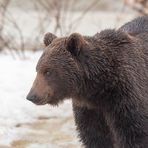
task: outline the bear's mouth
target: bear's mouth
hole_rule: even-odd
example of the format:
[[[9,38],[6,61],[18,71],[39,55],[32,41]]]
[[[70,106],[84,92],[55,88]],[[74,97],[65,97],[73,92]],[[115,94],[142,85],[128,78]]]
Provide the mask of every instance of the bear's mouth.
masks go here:
[[[47,104],[47,102],[42,100],[37,100],[39,101],[32,101],[34,104],[39,105],[43,105]]]
[[[32,96],[28,95],[27,97],[27,101],[28,100],[37,105],[44,105],[48,103],[47,100],[36,96],[37,95],[30,95]]]
[[[40,97],[36,95],[28,94],[27,99],[28,100],[37,105],[43,105],[48,104],[53,106],[57,106],[59,104],[60,100],[61,99],[57,99],[60,97],[56,97],[56,98],[48,94],[43,98],[44,97]]]

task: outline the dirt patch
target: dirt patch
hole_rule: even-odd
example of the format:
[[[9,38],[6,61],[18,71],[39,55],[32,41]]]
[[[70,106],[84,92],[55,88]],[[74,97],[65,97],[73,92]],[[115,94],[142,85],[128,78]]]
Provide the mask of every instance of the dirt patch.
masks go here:
[[[24,148],[31,143],[31,141],[25,140],[15,140],[17,141],[13,141],[11,144],[11,148]]]
[[[77,135],[75,130],[74,121],[72,116],[64,117],[59,117],[61,118],[55,117],[45,117],[41,116],[43,117],[38,117],[36,121],[32,123],[17,124],[16,127],[22,129],[22,128],[27,129],[26,134],[22,137],[20,139],[16,140],[11,143],[11,148],[27,148],[29,145],[34,144],[42,144],[42,145],[46,144],[50,144],[54,145],[59,148],[80,148],[80,144],[78,143],[78,139],[76,135]],[[44,148],[44,146],[40,146],[38,147],[42,147]]]

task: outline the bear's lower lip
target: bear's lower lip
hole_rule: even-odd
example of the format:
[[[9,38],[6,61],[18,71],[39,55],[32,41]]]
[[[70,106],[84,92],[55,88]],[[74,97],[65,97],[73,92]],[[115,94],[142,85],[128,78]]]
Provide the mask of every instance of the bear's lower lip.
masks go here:
[[[48,103],[45,101],[40,100],[36,100],[34,101],[30,101],[33,103],[37,105],[44,105]]]
[[[48,103],[44,102],[33,102],[34,104],[39,105],[44,105]]]

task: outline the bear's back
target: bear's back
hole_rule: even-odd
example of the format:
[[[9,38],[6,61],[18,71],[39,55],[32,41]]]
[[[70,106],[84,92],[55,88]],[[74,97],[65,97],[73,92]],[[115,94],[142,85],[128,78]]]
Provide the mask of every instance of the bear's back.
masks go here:
[[[119,28],[119,30],[132,34],[133,34],[148,33],[148,16],[142,16],[144,17],[139,17],[136,19],[134,19],[134,20],[127,23]]]
[[[147,69],[148,69],[148,16],[141,16],[143,17],[139,17],[135,19],[134,20],[127,23],[119,28],[119,30],[127,33],[135,37],[139,40],[140,40],[140,43],[136,42],[136,43],[140,44],[141,49],[144,55],[144,57],[143,57],[145,61]],[[137,45],[137,48],[139,48],[139,45]]]

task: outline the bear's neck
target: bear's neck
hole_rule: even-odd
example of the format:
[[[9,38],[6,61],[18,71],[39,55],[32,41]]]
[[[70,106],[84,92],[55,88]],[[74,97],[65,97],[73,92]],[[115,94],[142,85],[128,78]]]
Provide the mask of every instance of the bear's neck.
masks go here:
[[[115,96],[119,96],[118,91],[120,93],[125,84],[126,86],[128,85],[123,83],[127,80],[120,78],[120,74],[119,71],[118,71],[116,63],[111,63],[108,59],[101,55],[97,56],[98,52],[99,51],[93,51],[93,53],[88,53],[88,55],[84,55],[87,57],[87,60],[83,60],[82,64],[82,68],[84,72],[83,77],[83,82],[82,80],[79,84],[79,93],[75,102],[77,104],[80,106],[88,106],[88,103],[91,108],[93,107],[104,106],[99,104],[103,104],[103,102],[104,102],[112,100],[112,101],[117,97]],[[116,66],[112,66],[115,65],[116,65]]]

